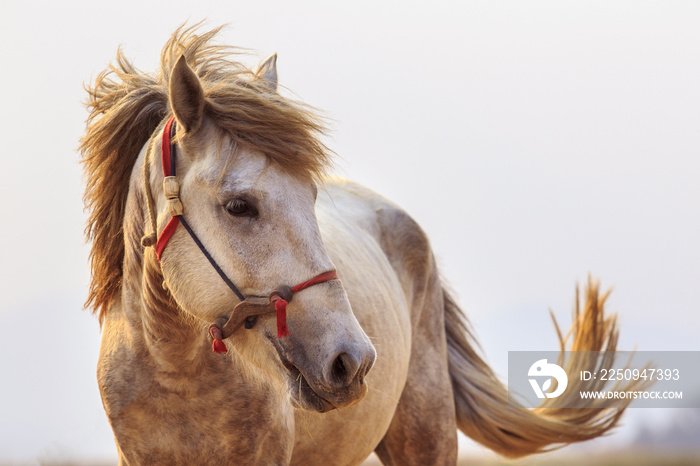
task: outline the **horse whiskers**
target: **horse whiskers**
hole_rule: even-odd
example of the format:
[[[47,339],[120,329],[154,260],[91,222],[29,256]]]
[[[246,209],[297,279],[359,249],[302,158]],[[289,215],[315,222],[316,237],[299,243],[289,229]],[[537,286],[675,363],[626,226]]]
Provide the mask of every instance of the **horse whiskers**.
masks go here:
[[[370,389],[382,394],[392,401],[396,403],[398,405],[400,401],[399,400],[384,392],[372,386],[368,383],[367,382],[368,389]]]
[[[304,425],[307,433],[314,444],[314,445],[319,446],[313,437],[309,428],[307,414],[304,409],[301,409],[303,421],[304,421]],[[301,372],[297,378],[299,381],[299,406],[302,406],[301,401],[302,403],[301,394],[302,385]]]
[[[383,368],[376,367],[376,365],[372,367],[370,376],[374,377],[378,376],[382,376],[385,374],[382,369]]]

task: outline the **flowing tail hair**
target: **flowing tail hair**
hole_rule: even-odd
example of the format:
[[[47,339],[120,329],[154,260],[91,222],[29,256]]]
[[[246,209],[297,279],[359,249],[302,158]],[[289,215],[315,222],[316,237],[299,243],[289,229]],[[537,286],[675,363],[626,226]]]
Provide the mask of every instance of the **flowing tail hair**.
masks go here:
[[[447,291],[443,288],[449,371],[453,388],[458,427],[468,436],[497,453],[513,458],[556,449],[573,442],[583,441],[600,436],[615,426],[621,417],[628,402],[621,408],[605,408],[610,403],[605,400],[590,400],[585,408],[570,409],[562,408],[568,402],[566,397],[546,399],[539,407],[532,410],[509,405],[507,389],[476,351],[478,346],[464,314]],[[577,373],[581,370],[589,370],[591,361],[585,357],[574,357],[564,363],[563,354],[568,338],[574,336],[568,351],[606,351],[598,367],[612,363],[618,338],[616,316],[604,316],[604,304],[610,292],[600,295],[598,284],[589,278],[585,293],[585,303],[582,311],[577,286],[573,325],[568,334],[563,337],[553,315],[554,324],[559,338],[561,351],[558,363],[563,366],[568,374]],[[632,381],[626,385],[614,389],[627,390],[639,390],[645,383]],[[576,381],[570,380],[568,393],[579,393]],[[603,387],[599,382],[597,387],[588,386],[587,389],[599,389]]]

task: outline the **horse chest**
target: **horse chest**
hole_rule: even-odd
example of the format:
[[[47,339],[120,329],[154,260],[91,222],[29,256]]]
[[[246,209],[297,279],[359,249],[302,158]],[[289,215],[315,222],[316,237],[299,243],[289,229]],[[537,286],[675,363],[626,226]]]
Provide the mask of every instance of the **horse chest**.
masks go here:
[[[103,399],[124,464],[286,464],[290,458],[293,435],[288,416],[280,414],[280,403],[269,388],[249,386],[240,376],[228,377],[203,375],[201,379],[173,381],[172,374],[166,384],[158,380],[157,374],[142,371],[137,363],[130,375],[113,373],[108,386],[103,386]],[[187,390],[172,390],[177,386],[187,386]]]

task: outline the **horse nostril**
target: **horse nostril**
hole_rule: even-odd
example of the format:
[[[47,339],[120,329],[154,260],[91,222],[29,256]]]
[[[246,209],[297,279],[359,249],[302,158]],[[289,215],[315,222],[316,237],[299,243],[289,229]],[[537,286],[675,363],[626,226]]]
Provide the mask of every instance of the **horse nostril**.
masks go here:
[[[352,382],[356,375],[360,366],[360,362],[351,355],[346,352],[342,352],[333,361],[331,369],[331,381],[335,386],[342,387],[349,385]]]

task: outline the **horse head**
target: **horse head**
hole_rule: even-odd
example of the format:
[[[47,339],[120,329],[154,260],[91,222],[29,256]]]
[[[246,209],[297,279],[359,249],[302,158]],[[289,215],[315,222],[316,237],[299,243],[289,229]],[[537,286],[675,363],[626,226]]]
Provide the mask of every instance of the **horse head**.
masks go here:
[[[307,123],[277,93],[276,56],[269,58],[248,81],[225,84],[219,80],[201,80],[182,55],[170,75],[169,102],[176,122],[172,145],[177,152],[177,193],[190,234],[183,228],[177,228],[159,254],[164,283],[181,309],[201,323],[227,322],[242,297],[266,297],[282,286],[297,284],[335,268],[324,248],[315,213],[317,186],[315,172],[321,162],[303,151],[319,151],[317,142],[303,142],[310,133]],[[225,336],[227,347],[258,370],[281,377],[291,389],[291,397],[298,406],[322,412],[351,405],[363,398],[367,391],[365,377],[375,361],[375,350],[355,318],[340,279],[331,279],[297,292],[286,308],[289,335],[279,338],[273,308],[261,305],[260,312],[251,312],[245,319],[245,325],[233,325]],[[154,173],[150,178],[157,231],[162,231],[173,213],[168,213],[168,193],[158,186],[164,180]],[[228,278],[239,292],[226,285],[224,276]],[[198,239],[206,250],[204,254],[195,244]],[[282,115],[275,114],[276,107],[284,110]],[[251,98],[251,89],[260,96]]]

